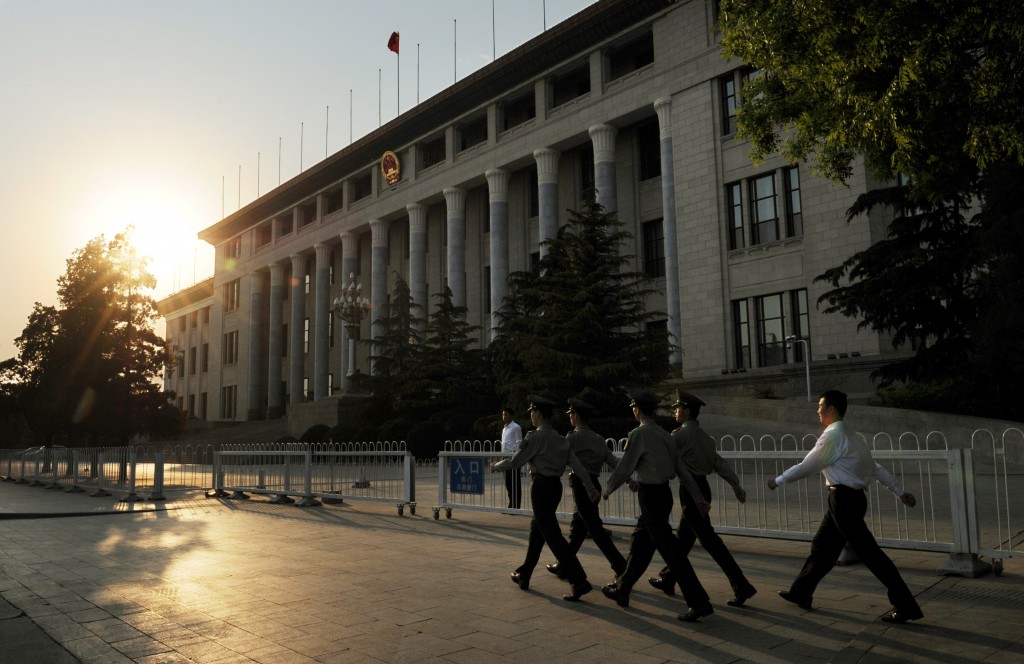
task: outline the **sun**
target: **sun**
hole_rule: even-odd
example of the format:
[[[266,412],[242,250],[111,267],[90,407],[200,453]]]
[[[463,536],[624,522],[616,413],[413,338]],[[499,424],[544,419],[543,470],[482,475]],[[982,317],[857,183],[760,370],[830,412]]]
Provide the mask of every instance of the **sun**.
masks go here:
[[[110,192],[101,204],[104,234],[109,239],[130,229],[130,238],[138,256],[146,259],[146,268],[157,280],[154,295],[160,297],[185,288],[208,276],[212,267],[213,250],[208,244],[198,239],[197,232],[209,222],[189,201],[188,197],[168,189],[165,183],[158,186],[137,186]]]

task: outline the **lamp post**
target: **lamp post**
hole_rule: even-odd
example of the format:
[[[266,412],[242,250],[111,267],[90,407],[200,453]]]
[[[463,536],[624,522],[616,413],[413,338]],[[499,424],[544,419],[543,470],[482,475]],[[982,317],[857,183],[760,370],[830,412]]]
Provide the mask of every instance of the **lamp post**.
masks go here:
[[[370,311],[370,301],[362,296],[362,288],[360,283],[356,282],[354,273],[349,274],[349,284],[342,290],[342,294],[334,299],[331,309],[343,321],[349,337],[349,359],[346,377],[351,380],[357,373],[356,366],[355,343],[359,333],[361,323]]]
[[[800,339],[794,335],[790,335],[785,338],[787,348],[791,348],[793,343],[799,343],[803,345],[805,368],[807,399],[808,403],[812,401],[810,375],[810,358],[808,342],[804,339]]]

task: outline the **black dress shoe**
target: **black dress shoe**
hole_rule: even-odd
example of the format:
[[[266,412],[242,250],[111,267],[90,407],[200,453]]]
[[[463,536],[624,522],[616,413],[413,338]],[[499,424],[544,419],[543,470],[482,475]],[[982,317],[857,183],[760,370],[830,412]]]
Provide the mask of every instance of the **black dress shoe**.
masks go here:
[[[917,620],[923,618],[923,614],[919,607],[907,610],[902,610],[894,608],[880,618],[882,621],[894,624],[902,624],[910,620]]]
[[[579,601],[582,596],[590,592],[593,588],[592,584],[585,580],[578,583],[570,585],[571,593],[564,595],[563,598],[566,601],[570,601],[574,602]]]
[[[561,570],[559,563],[555,563],[546,565],[547,571],[557,576],[558,578],[563,579],[565,578],[563,573]]]
[[[519,586],[521,590],[525,591],[529,589],[530,575],[524,575],[517,571],[515,571],[510,574],[512,582]]]
[[[795,595],[789,591],[781,590],[777,592],[781,598],[789,602],[797,605],[801,608],[807,610],[812,610],[812,598],[806,598]]]
[[[609,584],[602,587],[602,594],[606,597],[614,601],[622,608],[627,608],[629,604],[629,594],[621,592],[616,584]]]
[[[755,595],[757,592],[756,588],[751,586],[742,590],[736,594],[735,598],[727,601],[727,605],[735,607],[743,607],[746,601]]]
[[[715,611],[710,603],[700,607],[690,607],[686,613],[677,616],[678,619],[685,622],[697,622],[700,618],[712,615]]]
[[[674,580],[670,581],[659,576],[657,577],[649,577],[648,580],[651,586],[662,591],[667,595],[674,596],[675,592],[675,584]]]

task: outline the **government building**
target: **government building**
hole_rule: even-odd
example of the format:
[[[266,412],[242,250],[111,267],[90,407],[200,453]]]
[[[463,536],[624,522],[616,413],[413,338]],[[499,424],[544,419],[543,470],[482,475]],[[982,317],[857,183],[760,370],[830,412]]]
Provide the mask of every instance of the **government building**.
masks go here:
[[[890,341],[837,314],[824,315],[816,301],[828,287],[814,278],[883,237],[888,219],[883,214],[846,221],[846,211],[857,196],[875,185],[860,168],[844,187],[812,175],[805,164],[791,165],[778,158],[752,165],[746,143],[736,138],[736,109],[743,104],[742,83],[756,71],[722,57],[714,27],[716,3],[703,0],[602,0],[427,100],[199,233],[215,250],[215,276],[158,302],[171,354],[164,385],[190,417],[211,421],[273,420],[312,403],[327,404],[354,390],[357,377],[370,372],[368,344],[350,344],[350,338],[371,339],[375,321],[384,315],[397,275],[410,285],[413,300],[429,313],[445,285],[480,330],[480,346],[489,344],[510,272],[529,270],[590,187],[606,210],[614,212],[634,239],[624,250],[656,284],[649,310],[667,312],[656,325],[666,329],[679,350],[672,357],[676,379],[695,389],[721,394],[803,396],[809,369],[816,394],[827,386],[868,393],[870,371],[893,357]],[[335,313],[335,302],[354,280],[361,285],[369,313],[357,326],[347,326]]]

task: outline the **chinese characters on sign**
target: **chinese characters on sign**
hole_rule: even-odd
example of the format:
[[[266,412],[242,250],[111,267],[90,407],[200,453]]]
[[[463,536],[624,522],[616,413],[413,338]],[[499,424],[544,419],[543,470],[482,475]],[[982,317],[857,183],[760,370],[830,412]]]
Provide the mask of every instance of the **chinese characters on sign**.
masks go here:
[[[484,494],[483,478],[484,468],[484,460],[478,457],[452,457],[450,461],[450,493],[479,494]]]

